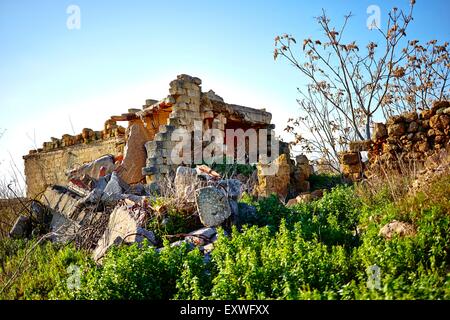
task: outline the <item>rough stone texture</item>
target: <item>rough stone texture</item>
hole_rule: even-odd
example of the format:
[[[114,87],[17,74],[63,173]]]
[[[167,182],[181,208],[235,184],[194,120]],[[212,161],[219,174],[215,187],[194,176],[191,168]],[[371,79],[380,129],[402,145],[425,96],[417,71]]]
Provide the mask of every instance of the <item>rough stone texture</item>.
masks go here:
[[[216,228],[212,227],[206,227],[189,233],[189,235],[184,239],[187,241],[192,243],[196,245],[205,245],[212,242],[216,237],[217,232]]]
[[[177,168],[176,173],[174,184],[175,184],[175,190],[177,198],[184,199],[188,202],[195,202],[195,190],[197,182],[197,173],[195,168],[185,167],[181,166]]]
[[[368,151],[371,145],[371,140],[364,140],[362,141],[351,141],[349,144],[349,151],[352,152],[357,152]]]
[[[341,155],[340,162],[344,175],[353,180],[358,180],[365,176],[369,176],[378,174],[380,170],[396,170],[401,172],[402,167],[408,167],[412,166],[419,169],[424,166],[425,161],[437,153],[449,147],[450,139],[450,118],[446,112],[450,105],[448,101],[435,102],[430,110],[423,110],[418,114],[414,112],[410,112],[389,118],[385,125],[381,123],[375,123],[372,140],[368,149],[368,163],[363,163],[357,160],[360,156],[359,151],[353,148],[353,152],[345,152]]]
[[[98,179],[100,175],[100,170],[103,166],[106,170],[105,173],[107,174],[112,172],[114,169],[114,155],[104,155],[104,156],[82,165],[81,166],[69,171],[67,174],[69,178],[75,178],[80,179],[86,175],[95,179]]]
[[[145,148],[145,144],[151,139],[148,131],[144,128],[143,123],[141,121],[132,123],[127,129],[126,134],[126,144],[124,149],[123,160],[118,172],[120,178],[129,184],[137,183],[143,180],[142,169],[146,164],[147,154]]]
[[[30,227],[30,220],[27,216],[20,215],[16,220],[14,224],[9,233],[10,237],[15,238],[23,238],[27,237],[30,233],[31,232]]]
[[[288,196],[288,188],[290,181],[290,168],[288,156],[285,154],[281,154],[274,162],[278,169],[275,174],[265,175],[264,168],[268,165],[264,165],[260,163],[257,165],[258,175],[258,185],[256,188],[257,195],[263,197],[269,197],[273,192],[284,199]]]
[[[341,167],[342,172],[344,176],[352,180],[357,180],[362,177],[363,171],[363,165],[361,162],[361,157],[359,152],[353,152],[341,152],[339,155],[339,159]]]
[[[235,179],[228,179],[224,180],[220,180],[217,185],[224,189],[226,193],[229,198],[235,200],[239,200],[241,196],[242,190],[241,192],[242,184],[239,180]]]
[[[383,123],[374,123],[373,133],[372,136],[372,140],[376,141],[380,139],[384,138],[388,135],[386,125]]]
[[[302,203],[306,203],[317,200],[323,197],[324,191],[319,189],[320,190],[315,190],[311,192],[305,192],[300,194],[295,198],[289,200],[286,205],[287,207],[291,207],[297,204]]]
[[[407,236],[411,236],[415,234],[415,230],[411,224],[405,222],[401,222],[396,220],[393,220],[393,221],[387,224],[380,229],[379,235],[387,239],[391,239],[394,235],[397,235],[401,237]]]
[[[196,197],[197,209],[199,214],[200,220],[204,226],[208,227],[212,227],[217,226],[223,223],[226,219],[230,217],[231,213],[231,209],[226,194],[222,191],[214,187],[206,187],[199,189],[196,193]]]
[[[24,156],[25,164],[25,172],[28,198],[35,198],[39,193],[44,192],[49,185],[57,184],[58,185],[67,185],[67,179],[66,172],[85,163],[93,161],[107,154],[115,154],[121,149],[120,145],[124,141],[122,137],[114,137],[103,140],[94,141],[88,144],[77,144],[64,147],[60,149],[56,149],[43,152],[34,153]]]
[[[141,242],[145,239],[148,239],[151,244],[156,242],[153,232],[144,229],[141,224],[142,218],[138,210],[134,211],[125,205],[121,206],[117,206],[111,214],[107,227],[103,235],[98,242],[98,244],[92,254],[94,260],[99,261],[104,255],[109,248],[113,245],[121,243],[128,243]]]
[[[67,243],[74,240],[81,226],[78,222],[70,219],[66,216],[58,212],[54,212],[52,218],[50,226],[50,230],[52,233],[51,239],[55,242]]]
[[[73,219],[77,212],[77,207],[81,197],[70,191],[64,187],[55,185],[47,188],[40,198],[40,202],[49,208],[54,212],[58,212],[69,219]]]
[[[113,172],[110,179],[105,188],[103,192],[103,194],[101,198],[103,201],[116,201],[120,199],[124,190],[121,185],[120,179],[117,174],[116,172]]]

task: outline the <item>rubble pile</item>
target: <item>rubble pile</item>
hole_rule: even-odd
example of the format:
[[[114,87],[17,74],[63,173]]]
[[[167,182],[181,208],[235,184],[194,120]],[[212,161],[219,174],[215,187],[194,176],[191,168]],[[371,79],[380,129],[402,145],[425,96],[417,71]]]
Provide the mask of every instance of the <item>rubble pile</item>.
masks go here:
[[[68,182],[67,186],[51,185],[35,202],[39,205],[31,209],[37,215],[45,212],[41,222],[31,227],[29,218],[20,215],[10,233],[14,237],[29,237],[37,225],[43,233],[49,233],[51,241],[64,243],[73,242],[80,248],[92,251],[93,258],[100,263],[104,255],[111,246],[124,244],[141,243],[146,239],[149,245],[157,247],[161,245],[152,230],[147,229],[149,219],[165,213],[161,206],[152,206],[159,194],[149,191],[148,186],[138,183],[130,185],[121,178],[120,171],[122,163],[112,156],[105,156],[67,172]],[[204,228],[182,235],[175,235],[184,239],[172,242],[172,246],[187,243],[192,246],[197,246],[206,253],[210,252],[217,237],[216,227],[228,222],[239,223],[239,209],[238,202],[242,194],[242,183],[236,179],[222,179],[220,175],[205,165],[201,165],[194,168],[179,166],[176,171],[172,196],[188,212],[190,207]],[[244,207],[243,215],[255,215],[256,211]]]
[[[208,141],[198,141],[212,129],[225,133],[224,141],[232,141],[249,149],[251,139],[245,140],[246,130],[259,135],[267,135],[267,154],[272,154],[273,130],[272,115],[264,109],[256,109],[228,103],[213,91],[202,92],[200,78],[182,74],[169,83],[169,94],[161,100],[147,99],[142,108],[130,109],[125,113],[111,117],[105,122],[103,131],[96,131],[86,128],[78,135],[65,135],[60,139],[53,138],[37,150],[32,150],[24,157],[27,188],[27,197],[33,201],[30,217],[20,216],[10,233],[16,237],[27,237],[32,233],[49,234],[52,241],[65,243],[74,242],[76,246],[91,251],[95,260],[99,262],[112,245],[146,242],[156,248],[161,245],[157,228],[152,222],[169,220],[170,210],[174,209],[188,218],[195,217],[195,226],[185,234],[165,235],[176,245],[183,243],[199,247],[206,252],[212,250],[216,235],[216,227],[236,225],[256,218],[256,209],[239,201],[244,190],[260,197],[267,197],[274,193],[284,200],[305,198],[310,188],[308,180],[313,170],[306,156],[300,155],[294,160],[290,158],[288,144],[281,143],[281,155],[272,162],[277,169],[274,174],[265,174],[264,165],[258,163],[256,172],[249,178],[239,174],[226,179],[204,164],[191,167],[185,163],[198,163],[195,159],[196,148],[204,148]],[[186,136],[193,144],[189,150],[179,150],[179,156],[192,153],[193,159],[175,163],[173,152],[179,141],[172,136],[174,132],[187,132]],[[128,122],[128,127],[122,127],[118,122]],[[315,192],[310,198],[319,196]]]

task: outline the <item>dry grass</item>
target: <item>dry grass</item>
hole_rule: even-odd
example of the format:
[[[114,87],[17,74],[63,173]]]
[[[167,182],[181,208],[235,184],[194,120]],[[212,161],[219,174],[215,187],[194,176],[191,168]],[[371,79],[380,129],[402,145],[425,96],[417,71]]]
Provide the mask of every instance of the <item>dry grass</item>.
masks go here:
[[[412,160],[404,161],[399,158],[395,163],[383,164],[379,164],[376,168],[372,168],[370,177],[357,184],[356,191],[359,196],[369,201],[369,203],[381,195],[385,197],[390,201],[399,202],[408,195],[416,195],[418,192],[428,194],[427,186],[437,180],[450,175],[450,150],[443,150],[427,158],[425,163]]]

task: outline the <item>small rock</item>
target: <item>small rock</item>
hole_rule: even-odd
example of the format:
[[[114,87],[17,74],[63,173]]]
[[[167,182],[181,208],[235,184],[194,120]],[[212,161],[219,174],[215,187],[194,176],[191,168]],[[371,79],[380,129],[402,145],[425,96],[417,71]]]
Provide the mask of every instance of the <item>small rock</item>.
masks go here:
[[[393,124],[392,124],[387,127],[388,131],[388,135],[392,136],[396,136],[398,137],[403,135],[406,131],[404,123],[395,123]]]
[[[219,186],[223,188],[226,192],[228,197],[234,200],[238,200],[241,196],[241,189],[242,185],[240,181],[236,179],[228,179],[224,180],[220,180],[218,183]]]
[[[387,224],[380,229],[379,235],[387,239],[391,239],[394,235],[397,235],[401,237],[414,235],[415,231],[412,225],[408,223],[395,220],[393,220],[393,221]]]

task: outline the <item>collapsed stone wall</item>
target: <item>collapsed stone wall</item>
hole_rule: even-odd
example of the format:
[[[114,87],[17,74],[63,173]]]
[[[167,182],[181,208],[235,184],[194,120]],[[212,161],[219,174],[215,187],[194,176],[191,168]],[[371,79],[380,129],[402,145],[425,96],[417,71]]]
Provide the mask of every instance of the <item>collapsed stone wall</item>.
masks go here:
[[[109,154],[113,155],[119,153],[123,148],[123,137],[112,137],[101,140],[93,141],[87,144],[85,143],[76,144],[61,148],[50,150],[46,152],[34,152],[28,155],[24,156],[25,166],[25,172],[27,188],[27,198],[34,198],[40,193],[44,191],[48,186],[54,184],[63,185],[67,185],[67,178],[66,171],[75,167],[94,160],[104,155]]]
[[[204,141],[198,141],[199,137],[194,134],[194,130],[200,130],[204,132],[209,129],[217,129],[223,132],[228,128],[240,128],[244,130],[250,128],[257,130],[262,129],[273,129],[274,127],[271,123],[271,114],[264,110],[256,109],[225,103],[223,99],[212,91],[202,93],[201,84],[201,79],[183,74],[170,83],[169,94],[165,99],[137,114],[144,118],[153,114],[156,108],[165,110],[169,112],[166,124],[162,124],[152,140],[145,144],[147,155],[146,166],[142,169],[142,173],[146,178],[146,182],[150,184],[159,180],[163,177],[174,173],[179,163],[172,163],[172,153],[178,142],[172,138],[173,132],[178,129],[183,129],[192,134],[191,138],[192,142],[191,157],[190,163],[196,163],[194,157],[196,145],[204,145]],[[180,157],[184,150],[180,150]],[[195,126],[201,125],[200,129]]]
[[[96,131],[86,128],[78,135],[63,135],[61,139],[54,138],[44,143],[42,148],[30,151],[28,155],[24,156],[27,185],[27,196],[32,197],[45,190],[48,185],[55,184],[67,185],[66,172],[106,154],[113,154],[117,160],[115,171],[123,181],[131,185],[145,181],[149,184],[157,181],[176,170],[178,164],[172,163],[171,154],[178,142],[172,139],[172,133],[178,129],[184,129],[192,134],[192,148],[198,147],[194,130],[200,124],[202,133],[209,129],[217,129],[224,131],[229,128],[236,129],[275,129],[271,122],[271,114],[263,109],[255,109],[227,103],[212,91],[201,92],[201,79],[183,74],[170,83],[168,96],[160,101],[148,99],[141,109],[131,109],[121,115],[112,116],[105,123],[104,131]],[[126,128],[118,125],[118,121],[129,123]],[[191,150],[193,155],[196,150]]]
[[[366,176],[377,174],[381,168],[391,170],[420,169],[427,159],[441,150],[450,147],[450,101],[439,101],[434,103],[431,109],[418,112],[408,112],[389,118],[386,123],[375,123],[371,140],[350,142],[349,151],[340,154],[340,161],[343,174],[352,180],[358,180]],[[361,151],[368,151],[368,161],[362,162]]]

